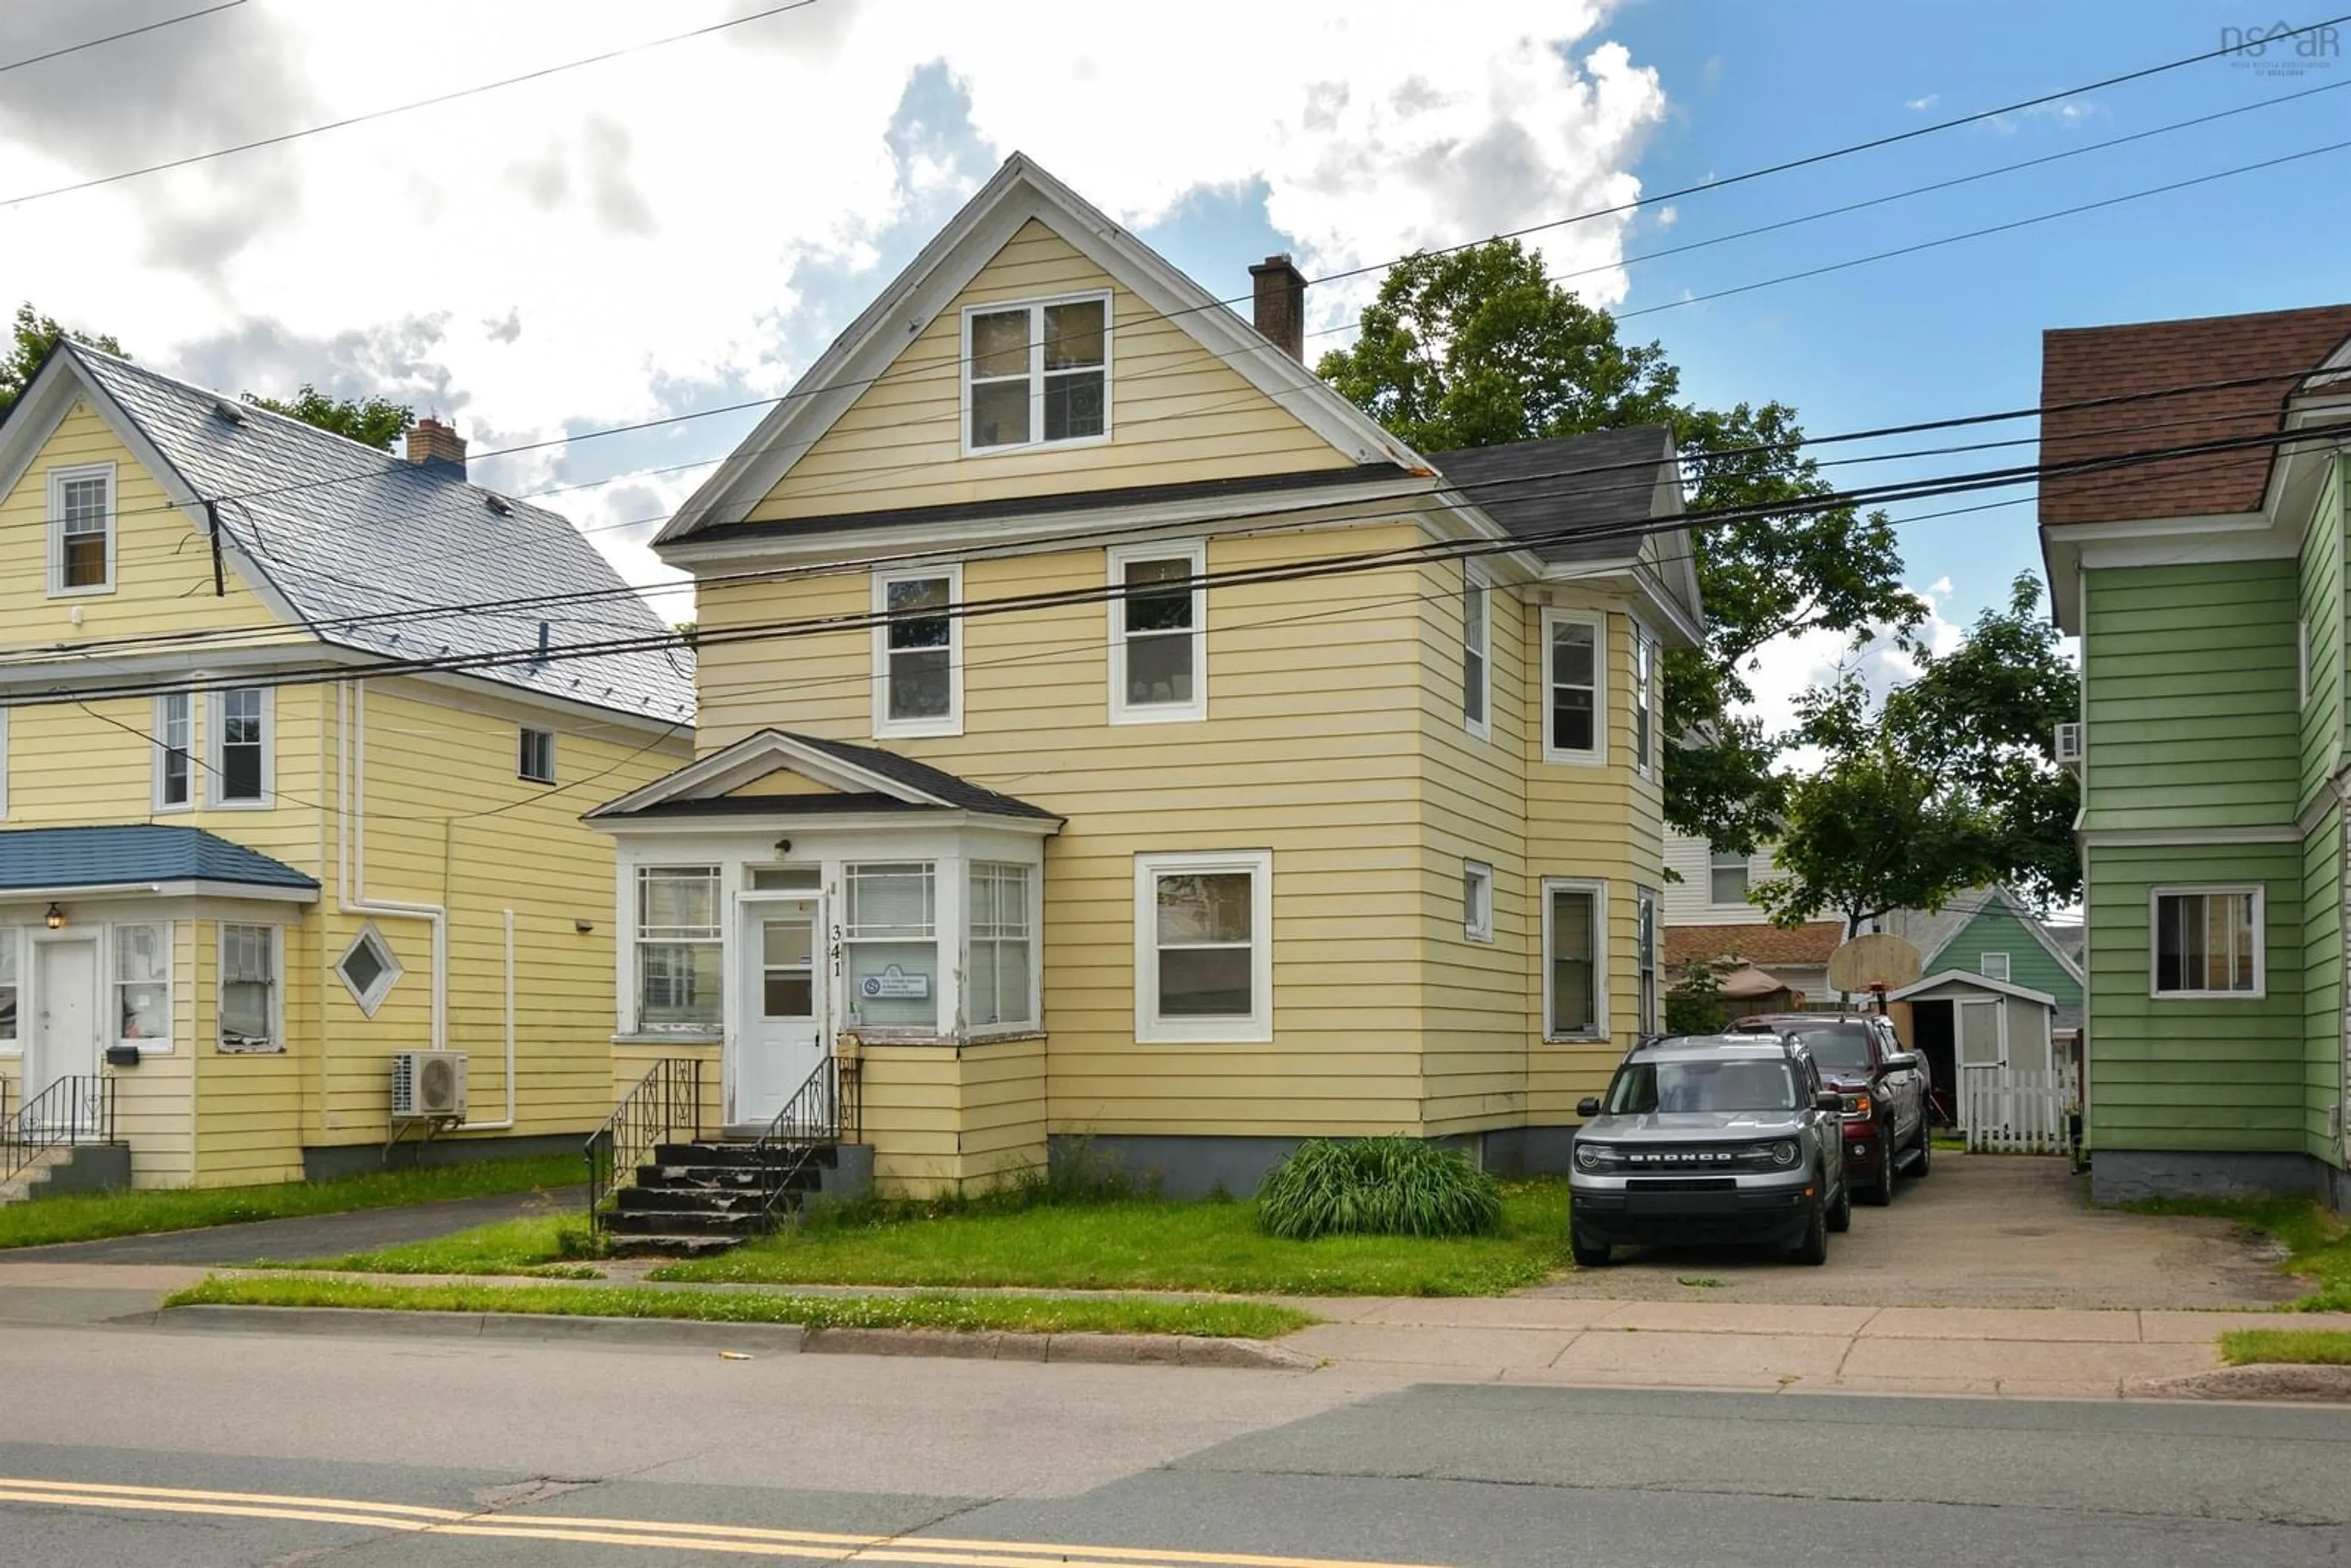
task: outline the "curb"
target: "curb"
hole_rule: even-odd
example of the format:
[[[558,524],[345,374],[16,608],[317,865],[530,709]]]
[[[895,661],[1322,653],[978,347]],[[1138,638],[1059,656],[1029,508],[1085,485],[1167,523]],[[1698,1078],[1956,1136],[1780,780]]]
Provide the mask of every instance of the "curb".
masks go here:
[[[2133,1378],[2122,1389],[2126,1397],[2238,1401],[2257,1400],[2351,1403],[2351,1366],[2321,1364],[2253,1364],[2167,1378]]]
[[[418,1312],[377,1309],[205,1304],[167,1308],[113,1321],[123,1323],[204,1332],[476,1338],[520,1341],[560,1341],[765,1352],[769,1354],[825,1354],[1077,1364],[1310,1370],[1322,1364],[1320,1359],[1290,1348],[1260,1341],[1165,1335],[1090,1333],[1053,1334],[887,1328],[806,1330],[800,1325],[523,1313]]]

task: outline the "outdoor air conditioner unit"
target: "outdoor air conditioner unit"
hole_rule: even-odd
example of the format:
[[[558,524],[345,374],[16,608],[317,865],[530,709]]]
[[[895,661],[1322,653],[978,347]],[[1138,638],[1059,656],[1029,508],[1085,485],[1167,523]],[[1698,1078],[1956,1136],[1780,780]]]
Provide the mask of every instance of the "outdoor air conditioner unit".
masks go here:
[[[466,1110],[467,1058],[465,1053],[446,1051],[396,1052],[392,1059],[392,1116],[394,1121],[462,1121]]]
[[[2078,764],[2083,760],[2082,725],[2078,722],[2062,722],[2055,727],[2053,747],[2056,760],[2059,764]]]

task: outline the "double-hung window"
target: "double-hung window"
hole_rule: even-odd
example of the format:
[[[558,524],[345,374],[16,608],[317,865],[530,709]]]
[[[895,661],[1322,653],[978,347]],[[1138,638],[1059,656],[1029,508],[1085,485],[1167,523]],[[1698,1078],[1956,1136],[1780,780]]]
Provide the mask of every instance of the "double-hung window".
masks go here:
[[[1980,955],[1980,972],[1986,977],[2001,981],[2011,980],[2010,955],[2005,952],[1988,951]]]
[[[943,569],[875,573],[872,591],[873,731],[878,737],[961,734],[962,685],[962,623],[954,612],[963,593],[960,564]]]
[[[963,316],[967,453],[977,454],[1029,446],[1101,440],[1109,434],[1108,377],[1111,304],[1107,293],[1046,301],[967,308]]]
[[[842,925],[850,1021],[854,1025],[935,1031],[938,1029],[938,907],[936,869],[931,862],[857,863],[844,867],[845,905]]]
[[[194,698],[189,692],[162,693],[155,701],[153,807],[159,811],[188,809],[193,803],[194,741]]]
[[[1463,898],[1465,936],[1470,940],[1489,943],[1494,940],[1493,915],[1493,873],[1489,865],[1475,862],[1465,862],[1463,873]]]
[[[1270,852],[1248,851],[1136,856],[1136,1030],[1139,1042],[1264,1042],[1272,1039],[1271,958],[1272,858]]]
[[[53,596],[108,592],[115,587],[116,553],[114,494],[115,472],[111,463],[49,470],[48,476],[48,592]]]
[[[551,785],[557,781],[556,762],[556,737],[551,731],[523,727],[518,732],[517,777],[526,781]]]
[[[1660,998],[1657,939],[1657,894],[1650,889],[1643,888],[1636,891],[1636,1001],[1639,1032],[1646,1036],[1659,1032]]]
[[[1490,737],[1489,703],[1489,680],[1490,632],[1489,615],[1489,583],[1475,566],[1465,561],[1462,601],[1464,689],[1463,699],[1466,727],[1481,739]]]
[[[1606,961],[1606,892],[1604,883],[1545,878],[1543,884],[1543,911],[1545,1038],[1552,1040],[1589,1040],[1604,1038],[1608,1031],[1605,985]]]
[[[1646,776],[1654,768],[1657,720],[1656,709],[1659,645],[1646,631],[1635,626],[1633,640],[1633,719],[1634,761],[1636,770]]]
[[[218,1046],[222,1051],[268,1052],[282,1051],[279,930],[277,926],[223,924],[219,927]]]
[[[1111,667],[1111,714],[1113,722],[1132,723],[1204,718],[1207,711],[1205,544],[1190,541],[1112,548],[1109,551]]]
[[[1034,1025],[1038,1020],[1031,981],[1034,925],[1031,869],[1028,865],[981,862],[970,866],[966,914],[969,947],[963,1004],[967,1023],[975,1029]]]
[[[211,805],[266,805],[271,781],[272,704],[270,692],[262,686],[227,689],[215,694],[209,723],[207,768]]]
[[[2266,991],[2262,890],[2258,886],[2156,889],[2149,897],[2154,932],[2151,994],[2157,997],[2258,998]]]
[[[641,1032],[716,1032],[722,1025],[723,941],[719,867],[703,866],[647,866],[638,868],[635,943],[636,1029]]]
[[[1547,611],[1541,621],[1544,647],[1544,758],[1549,761],[1596,764],[1606,761],[1604,620],[1599,616]]]
[[[119,925],[112,928],[115,1039],[122,1043],[137,1043],[149,1051],[170,1050],[172,1029],[172,991],[171,925],[162,923]]]
[[[1708,903],[1715,905],[1747,905],[1750,883],[1750,860],[1739,852],[1709,847]]]

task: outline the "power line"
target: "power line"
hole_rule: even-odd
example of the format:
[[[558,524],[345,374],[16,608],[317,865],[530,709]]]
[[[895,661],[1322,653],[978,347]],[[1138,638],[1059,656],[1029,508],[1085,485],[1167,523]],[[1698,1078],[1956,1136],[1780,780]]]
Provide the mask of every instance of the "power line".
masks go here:
[[[218,4],[102,37],[83,41],[0,65],[0,74],[169,27],[235,8],[245,4],[247,0],[224,0]]]
[[[16,206],[244,153],[452,102],[602,63],[630,55],[706,36],[815,5],[817,0],[792,0],[740,16],[481,84],[287,132],[0,200],[0,205]]]

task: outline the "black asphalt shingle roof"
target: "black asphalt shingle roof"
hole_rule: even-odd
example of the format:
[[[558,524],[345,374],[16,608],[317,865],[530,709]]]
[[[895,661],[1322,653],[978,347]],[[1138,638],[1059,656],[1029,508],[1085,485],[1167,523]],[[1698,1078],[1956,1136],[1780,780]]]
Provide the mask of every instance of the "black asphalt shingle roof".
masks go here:
[[[52,888],[204,881],[316,891],[318,880],[277,860],[205,831],[182,826],[129,824],[43,828],[0,831],[0,889]]]
[[[782,730],[764,730],[734,744],[721,757],[758,744],[767,735],[787,739],[917,792],[937,805],[914,802],[877,791],[846,791],[823,795],[730,796],[661,800],[626,811],[602,808],[591,817],[710,816],[806,813],[828,814],[860,810],[917,811],[946,809],[1060,822],[1060,814],[978,785],[952,773],[882,748]],[[713,760],[707,757],[691,767],[704,767]]]
[[[1635,529],[1655,518],[1659,486],[1674,477],[1670,426],[1649,424],[1429,455],[1429,460],[1447,482],[1468,487],[1468,498],[1503,528],[1531,543],[1535,554],[1546,561],[1568,563],[1627,559],[1639,553],[1643,538]]]

